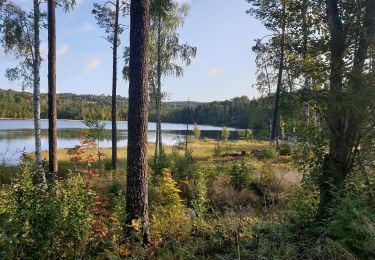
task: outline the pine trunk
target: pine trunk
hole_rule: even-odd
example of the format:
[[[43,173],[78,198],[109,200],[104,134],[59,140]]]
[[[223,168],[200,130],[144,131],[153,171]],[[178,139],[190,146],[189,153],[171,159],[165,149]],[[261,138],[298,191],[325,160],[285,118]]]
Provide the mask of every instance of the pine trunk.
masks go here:
[[[50,182],[58,171],[57,148],[57,118],[56,95],[56,21],[55,14],[56,4],[55,0],[48,0],[48,65],[48,112],[49,128],[48,132],[49,144],[49,173],[48,178]]]
[[[128,133],[127,177],[126,202],[126,232],[128,236],[137,231],[134,225],[134,221],[139,221],[143,224],[141,229],[144,242],[149,242],[149,226],[148,203],[148,187],[147,164],[147,143],[148,121],[148,63],[149,48],[148,44],[149,32],[149,0],[132,0],[130,10],[130,59],[129,66],[130,70],[129,85],[129,110]]]
[[[114,32],[113,51],[113,66],[112,89],[112,109],[111,113],[112,127],[112,169],[116,170],[117,168],[117,61],[118,39],[119,16],[120,3],[119,0],[116,0],[115,24]]]

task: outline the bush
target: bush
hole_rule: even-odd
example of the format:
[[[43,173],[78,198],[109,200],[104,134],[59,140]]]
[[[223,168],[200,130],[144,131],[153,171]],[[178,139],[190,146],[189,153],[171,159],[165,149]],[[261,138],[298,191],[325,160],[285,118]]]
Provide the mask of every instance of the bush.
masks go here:
[[[342,196],[337,197],[333,207],[330,209],[334,219],[327,224],[327,236],[334,239],[334,241],[354,254],[360,259],[375,259],[375,201],[373,193],[375,184],[362,179],[357,179],[351,178],[347,184],[347,188]]]
[[[247,166],[244,160],[243,160],[239,163],[237,163],[233,164],[232,168],[231,168],[229,173],[231,177],[231,183],[235,190],[240,191],[245,188],[249,186],[251,179],[250,173],[251,169]]]
[[[291,145],[290,145],[286,143],[281,143],[279,147],[279,154],[282,156],[290,156],[292,153],[292,149]]]
[[[269,146],[265,147],[267,148],[262,149],[262,159],[274,159],[279,155],[275,147],[271,145]]]
[[[230,136],[230,132],[228,128],[227,127],[223,127],[222,131],[221,136],[224,141],[228,141],[228,140]]]
[[[169,243],[172,248],[169,249],[173,250],[173,243],[176,243],[180,240],[189,236],[190,232],[190,226],[188,222],[188,217],[184,215],[183,210],[184,206],[180,197],[181,190],[178,189],[176,181],[173,180],[170,170],[164,170],[158,186],[151,187],[150,196],[152,211],[151,218],[152,220],[151,233],[156,242],[161,244],[164,243]]]
[[[80,177],[74,177],[62,182],[57,182],[54,188],[50,191],[40,185],[34,185],[32,180],[33,178],[29,165],[22,165],[14,181],[11,186],[4,190],[4,204],[1,208],[0,215],[1,226],[0,233],[1,254],[10,258],[47,259],[66,257],[67,258],[72,258],[80,256],[83,251],[86,237],[90,232],[92,216],[90,212],[90,192],[87,188],[85,182]]]
[[[218,157],[221,156],[222,150],[220,143],[218,143],[214,145],[213,154],[214,157]]]

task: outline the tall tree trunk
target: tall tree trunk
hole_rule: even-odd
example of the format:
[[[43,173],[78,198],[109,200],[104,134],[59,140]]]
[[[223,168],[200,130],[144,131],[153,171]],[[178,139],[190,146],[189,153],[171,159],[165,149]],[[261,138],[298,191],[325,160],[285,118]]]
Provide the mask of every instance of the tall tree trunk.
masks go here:
[[[33,27],[34,33],[34,48],[33,73],[33,81],[34,87],[33,91],[34,107],[34,119],[35,141],[35,146],[36,170],[37,174],[36,178],[36,182],[41,183],[46,183],[46,179],[43,167],[43,164],[41,154],[41,133],[40,110],[40,66],[41,62],[40,51],[40,31],[39,33],[40,25],[40,8],[38,0],[34,0],[33,3],[34,23]]]
[[[161,15],[159,11],[158,18],[158,27],[157,52],[157,85],[158,83],[157,92],[157,130],[158,140],[159,150],[159,154],[160,156],[163,152],[162,136],[161,129],[161,105],[162,101],[161,90],[161,80],[162,70],[161,66],[162,60],[161,62],[162,57],[161,48],[162,50],[162,45],[161,32],[162,28]]]
[[[128,133],[127,175],[126,204],[126,224],[127,236],[136,230],[132,222],[137,221],[141,221],[142,225],[142,233],[145,244],[149,239],[148,190],[147,161],[147,143],[148,121],[148,67],[149,63],[148,59],[149,51],[148,41],[149,35],[149,0],[132,0],[130,10],[130,59],[129,66],[130,70],[129,81],[129,110]]]
[[[156,163],[158,159],[159,140],[158,129],[158,124],[156,119],[155,138],[156,138],[155,141],[154,159],[154,163]],[[158,98],[156,93],[156,89],[154,86],[154,90],[155,106],[155,107],[157,111]]]
[[[49,142],[49,172],[48,179],[51,181],[56,173],[58,172],[57,147],[57,119],[56,96],[56,22],[55,18],[56,0],[48,0],[48,112],[49,128],[48,132]]]
[[[116,170],[117,168],[117,61],[118,39],[119,16],[120,3],[119,0],[116,0],[115,23],[114,31],[113,52],[113,65],[112,88],[112,109],[111,113],[112,127],[112,169]]]
[[[334,193],[338,192],[344,188],[345,178],[352,169],[354,162],[354,153],[356,146],[360,140],[359,134],[363,123],[363,114],[365,114],[367,104],[364,102],[358,102],[362,90],[364,64],[367,58],[370,44],[374,37],[375,2],[372,0],[367,0],[366,5],[366,12],[363,23],[365,32],[361,33],[357,50],[355,52],[352,71],[349,77],[348,85],[354,91],[352,95],[353,101],[356,106],[354,110],[351,104],[344,104],[343,95],[343,86],[345,66],[344,58],[346,47],[346,39],[340,14],[338,4],[338,0],[326,0],[327,16],[331,39],[330,41],[331,61],[330,90],[330,101],[328,105],[328,115],[330,126],[330,136],[329,153],[325,159],[322,171],[322,177],[320,181],[320,202],[317,216],[317,220],[322,220],[329,217],[329,209],[333,200]]]
[[[343,187],[345,175],[347,170],[345,159],[341,158],[343,154],[347,153],[343,137],[342,121],[346,121],[341,94],[343,86],[344,58],[346,40],[343,30],[343,25],[339,15],[338,4],[338,0],[327,0],[326,5],[328,24],[331,38],[330,41],[331,63],[330,67],[330,88],[329,92],[330,100],[328,106],[328,114],[330,126],[330,135],[329,154],[326,156],[323,164],[322,175],[320,182],[320,202],[317,217],[318,220],[322,220],[328,217],[328,209],[333,199],[333,193]]]
[[[308,26],[307,22],[308,14],[308,2],[307,0],[303,0],[303,23],[302,27],[303,33],[303,59],[305,63],[305,61],[308,55]],[[309,102],[305,100],[304,105],[304,119],[306,123],[309,123],[310,119],[310,111]],[[307,73],[305,73],[304,86],[304,90],[307,94],[310,89],[309,83],[309,79],[307,75]]]
[[[280,98],[282,87],[282,81],[284,66],[285,44],[285,40],[286,18],[286,5],[284,0],[283,0],[282,19],[282,30],[281,35],[280,50],[280,54],[279,69],[278,76],[277,89],[276,89],[274,106],[273,115],[272,125],[271,138],[271,142],[277,146],[278,146],[278,131],[279,123],[278,125],[279,114]]]

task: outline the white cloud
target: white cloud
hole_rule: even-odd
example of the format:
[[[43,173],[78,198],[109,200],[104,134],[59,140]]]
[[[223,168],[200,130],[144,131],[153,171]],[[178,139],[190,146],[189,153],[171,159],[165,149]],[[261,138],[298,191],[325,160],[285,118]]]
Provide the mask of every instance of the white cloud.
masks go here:
[[[209,69],[209,75],[215,77],[221,76],[223,74],[223,70],[221,68],[217,67],[213,67]]]
[[[70,49],[70,46],[68,44],[64,44],[63,46],[57,49],[56,54],[57,58],[60,58],[66,55]]]
[[[95,69],[96,68],[100,65],[101,61],[99,58],[93,58],[89,60],[88,61],[85,66],[83,71],[84,73],[88,73]]]
[[[89,23],[86,23],[84,24],[83,24],[81,29],[83,30],[81,31],[88,32],[92,31],[96,28],[95,27],[93,24]]]

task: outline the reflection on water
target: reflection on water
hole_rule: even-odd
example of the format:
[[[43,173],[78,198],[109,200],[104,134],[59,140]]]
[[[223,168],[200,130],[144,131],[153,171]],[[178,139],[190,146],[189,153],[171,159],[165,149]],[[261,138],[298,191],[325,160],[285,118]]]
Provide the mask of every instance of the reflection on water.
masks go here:
[[[17,163],[23,151],[28,152],[34,151],[35,146],[34,141],[33,120],[0,120],[0,160],[5,160],[9,163],[13,164]],[[84,124],[80,121],[58,120],[58,148],[70,148],[80,143],[80,130],[86,128]],[[186,125],[180,124],[172,124],[162,123],[163,134],[162,132],[163,144],[172,145],[184,140],[186,132]],[[205,126],[199,126],[202,138],[208,138],[219,139],[221,134],[221,127]],[[125,147],[127,144],[127,122],[118,122],[118,147]],[[111,147],[111,129],[110,122],[106,122],[106,128],[100,142],[101,147]],[[48,120],[42,120],[42,150],[48,150]],[[156,123],[149,123],[149,131],[148,138],[149,142],[155,142],[156,137],[155,133]],[[192,135],[192,126],[189,127],[188,135]],[[237,130],[231,129],[232,133]],[[237,136],[232,134],[233,137]]]

